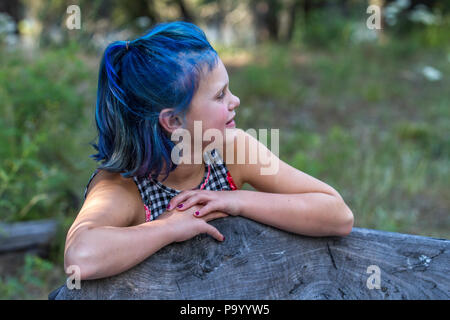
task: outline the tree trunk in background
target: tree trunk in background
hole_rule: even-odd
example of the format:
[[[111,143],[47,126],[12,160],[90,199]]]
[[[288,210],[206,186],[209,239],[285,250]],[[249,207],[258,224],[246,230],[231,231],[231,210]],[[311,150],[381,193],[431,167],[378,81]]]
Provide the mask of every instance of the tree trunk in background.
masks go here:
[[[295,28],[295,21],[297,16],[297,12],[301,6],[301,0],[294,0],[290,7],[288,9],[288,19],[287,31],[286,35],[285,42],[291,42]]]
[[[195,19],[193,14],[190,10],[186,5],[183,0],[174,0],[174,4],[175,2],[178,6],[180,10],[181,15],[184,21],[195,23]]]
[[[217,0],[216,2],[218,10],[214,20],[213,19],[212,23],[216,29],[218,34],[218,38],[222,40],[223,38],[223,29],[225,18],[227,14],[225,6],[223,0]]]
[[[145,16],[151,19],[151,23],[153,24],[161,21],[160,16],[155,7],[153,0],[148,0],[146,1],[131,1],[126,3],[121,3],[122,8],[126,11],[128,16],[133,19],[138,17]]]
[[[309,14],[312,8],[312,4],[310,0],[302,0],[303,17],[304,19],[305,25],[308,25],[308,22]]]
[[[22,7],[21,2],[17,0],[11,0],[7,1],[1,1],[0,4],[0,12],[4,12],[11,16],[13,20],[14,20],[16,24],[23,18],[24,11]],[[17,34],[18,30],[16,30]]]
[[[96,12],[97,18],[108,18],[108,20],[111,16],[114,5],[113,1],[109,0],[103,0],[97,5]]]
[[[269,9],[265,18],[267,27],[269,31],[269,38],[272,40],[279,40],[279,14],[281,7],[280,2],[276,0],[270,0],[268,1]]]
[[[278,42],[279,38],[278,30],[279,32],[279,15],[281,7],[281,3],[276,0],[252,0],[250,4],[250,9],[254,17],[255,25],[257,32],[257,41],[261,42],[262,41],[270,39]]]

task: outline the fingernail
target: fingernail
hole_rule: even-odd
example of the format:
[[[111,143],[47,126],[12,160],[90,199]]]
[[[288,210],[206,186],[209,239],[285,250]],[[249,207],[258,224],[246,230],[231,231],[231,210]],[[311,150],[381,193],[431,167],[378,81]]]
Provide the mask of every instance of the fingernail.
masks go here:
[[[199,211],[197,211],[196,210],[195,215],[199,215]]]
[[[170,204],[168,204],[167,209],[170,209],[171,205],[170,207]]]
[[[180,208],[183,207],[183,204],[180,204],[176,207]]]
[[[223,240],[221,241],[225,241],[225,236],[223,236]]]

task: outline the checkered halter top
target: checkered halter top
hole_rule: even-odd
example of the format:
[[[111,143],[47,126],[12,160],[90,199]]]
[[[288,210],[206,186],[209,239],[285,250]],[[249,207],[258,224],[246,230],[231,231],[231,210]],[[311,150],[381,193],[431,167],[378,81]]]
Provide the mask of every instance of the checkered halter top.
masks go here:
[[[142,178],[132,177],[139,190],[142,199],[146,214],[146,222],[154,220],[165,211],[170,200],[182,191],[173,189],[150,177]],[[226,190],[238,190],[225,164],[216,149],[204,153],[205,167],[205,172],[202,182],[194,189],[213,190],[217,191]],[[97,168],[89,179],[84,192],[84,198],[86,198],[86,193],[90,183],[99,170]]]

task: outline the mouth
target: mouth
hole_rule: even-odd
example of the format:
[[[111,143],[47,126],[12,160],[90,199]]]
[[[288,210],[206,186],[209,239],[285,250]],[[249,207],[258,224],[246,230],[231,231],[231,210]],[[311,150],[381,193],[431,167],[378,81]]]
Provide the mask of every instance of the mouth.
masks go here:
[[[232,123],[233,121],[234,123],[234,119],[235,115],[233,115],[233,116],[230,120],[226,122],[227,125]]]
[[[226,123],[227,128],[228,127],[233,126],[235,126],[234,117]]]

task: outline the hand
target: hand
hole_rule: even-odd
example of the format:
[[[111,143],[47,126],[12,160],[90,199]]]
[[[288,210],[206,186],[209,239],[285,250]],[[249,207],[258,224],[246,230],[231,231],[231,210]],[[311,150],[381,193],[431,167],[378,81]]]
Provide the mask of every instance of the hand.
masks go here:
[[[220,211],[236,217],[240,212],[240,204],[237,191],[221,191],[201,190],[197,189],[195,190],[186,190],[181,192],[170,200],[167,210],[170,211],[176,209],[182,211],[190,208],[196,204],[202,204],[205,206],[193,212],[195,217],[202,217],[214,211]]]
[[[180,242],[188,240],[201,233],[206,233],[219,241],[223,241],[225,238],[216,228],[207,222],[215,219],[228,216],[228,214],[218,211],[212,212],[206,216],[199,219],[193,216],[194,212],[199,210],[204,206],[200,205],[193,205],[190,209],[182,211],[176,209],[170,211],[166,211],[157,217],[155,220],[165,220],[168,222],[175,237],[175,242]]]

